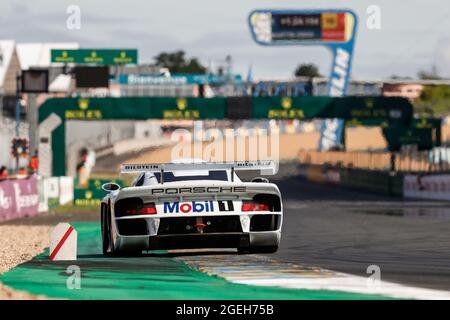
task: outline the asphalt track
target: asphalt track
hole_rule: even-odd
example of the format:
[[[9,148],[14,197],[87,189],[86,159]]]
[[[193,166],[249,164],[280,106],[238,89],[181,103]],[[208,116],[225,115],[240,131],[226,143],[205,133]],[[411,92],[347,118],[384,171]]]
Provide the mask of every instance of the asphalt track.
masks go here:
[[[316,266],[328,269],[367,277],[367,268],[370,264],[379,266],[381,271],[381,280],[434,289],[450,290],[450,207],[448,202],[405,201],[401,199],[343,189],[333,186],[313,184],[293,174],[276,181],[284,197],[284,218],[282,242],[279,251],[271,257],[290,262]]]
[[[29,219],[7,222],[13,224],[34,224],[64,221],[91,221],[74,224],[79,233],[79,258],[76,263],[82,270],[83,290],[66,290],[67,275],[65,271],[70,262],[48,262],[48,251],[0,276],[0,281],[14,288],[55,297],[82,299],[266,299],[350,299],[379,298],[379,295],[355,294],[334,289],[305,290],[302,284],[314,278],[340,278],[320,268],[366,277],[368,265],[378,265],[381,271],[381,280],[449,292],[450,288],[450,210],[447,202],[403,201],[399,199],[311,183],[298,176],[295,165],[281,166],[280,174],[272,179],[281,189],[284,199],[284,221],[282,242],[278,252],[269,256],[253,255],[239,255],[223,251],[180,253],[155,252],[136,258],[104,258],[100,252],[100,234],[97,219],[98,213],[83,213],[58,216],[40,216]],[[286,288],[248,286],[255,278],[263,281],[270,280],[276,284],[286,279]],[[297,281],[301,287],[288,287]]]

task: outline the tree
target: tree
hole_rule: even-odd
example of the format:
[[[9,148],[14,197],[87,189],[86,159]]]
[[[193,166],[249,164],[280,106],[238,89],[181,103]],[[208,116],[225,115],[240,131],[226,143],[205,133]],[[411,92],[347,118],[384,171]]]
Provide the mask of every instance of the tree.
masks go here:
[[[412,78],[408,76],[401,76],[394,74],[390,76],[389,79],[396,80],[412,80]]]
[[[199,62],[197,58],[185,59],[185,53],[182,49],[174,52],[162,52],[154,58],[157,65],[159,65],[162,67],[168,68],[171,73],[191,73],[202,74],[206,73],[206,68]]]
[[[418,100],[414,103],[415,107],[415,111],[419,113],[428,113],[432,112],[436,116],[446,115],[450,113],[450,86],[446,85],[428,85],[424,87]]]
[[[439,80],[443,79],[439,76],[436,66],[432,66],[431,70],[427,71],[428,70],[420,70],[418,73],[418,75],[419,79],[424,80]]]
[[[303,64],[299,65],[295,71],[295,76],[299,77],[303,76],[304,77],[322,77],[317,66],[316,65],[311,63],[312,64]]]

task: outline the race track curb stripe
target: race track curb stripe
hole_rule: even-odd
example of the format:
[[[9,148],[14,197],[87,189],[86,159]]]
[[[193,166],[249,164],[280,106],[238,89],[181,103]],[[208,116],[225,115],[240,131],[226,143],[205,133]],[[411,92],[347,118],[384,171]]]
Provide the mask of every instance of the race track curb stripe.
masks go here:
[[[281,287],[295,289],[324,290],[338,291],[368,295],[380,295],[386,297],[405,299],[417,299],[450,300],[450,291],[429,289],[382,281],[371,283],[368,277],[357,276],[316,267],[297,264],[282,261],[265,256],[255,255],[242,255],[238,256],[228,255],[210,255],[208,256],[193,256],[176,258],[191,267],[207,274],[220,277],[234,283],[256,286]]]
[[[271,300],[275,299],[290,300],[306,299],[311,300],[325,300],[386,299],[378,295],[366,295],[326,290],[314,290],[294,289],[272,286],[253,286],[237,284],[220,277],[214,277],[196,270],[163,251],[156,251],[146,254],[142,257],[103,257],[102,252],[102,246],[100,234],[100,225],[96,222],[73,223],[74,230],[67,241],[73,236],[74,232],[78,232],[78,250],[80,254],[77,260],[81,273],[81,290],[68,290],[67,283],[68,276],[67,271],[68,262],[64,261],[58,262],[50,261],[48,250],[29,261],[19,265],[5,273],[0,275],[0,281],[11,288],[45,296],[52,298],[75,299],[151,299],[162,300],[166,299],[189,300],[205,299],[210,300]],[[222,250],[222,266],[229,264],[228,260],[231,255],[224,255]]]
[[[54,259],[61,248],[74,229],[72,226],[70,226],[57,245],[53,251],[50,255],[50,260],[54,260]]]

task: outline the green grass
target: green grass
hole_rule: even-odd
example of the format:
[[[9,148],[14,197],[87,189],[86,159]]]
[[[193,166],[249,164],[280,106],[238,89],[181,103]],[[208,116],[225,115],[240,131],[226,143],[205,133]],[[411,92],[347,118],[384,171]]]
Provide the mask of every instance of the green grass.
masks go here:
[[[49,209],[49,212],[53,214],[75,213],[82,213],[87,212],[98,211],[99,207],[95,205],[96,206],[77,206],[73,204],[66,204],[68,205],[61,206],[54,208]]]

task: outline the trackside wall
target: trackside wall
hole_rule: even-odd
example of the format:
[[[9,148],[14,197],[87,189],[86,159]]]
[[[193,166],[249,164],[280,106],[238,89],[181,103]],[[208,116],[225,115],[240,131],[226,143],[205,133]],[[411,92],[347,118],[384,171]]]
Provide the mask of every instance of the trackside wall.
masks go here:
[[[305,165],[299,164],[299,174],[312,182],[332,184],[343,187],[382,194],[392,196],[403,196],[403,183],[404,177],[402,173],[397,173],[391,174],[390,172],[382,171],[374,171],[361,169],[343,168],[338,168],[325,165]]]

